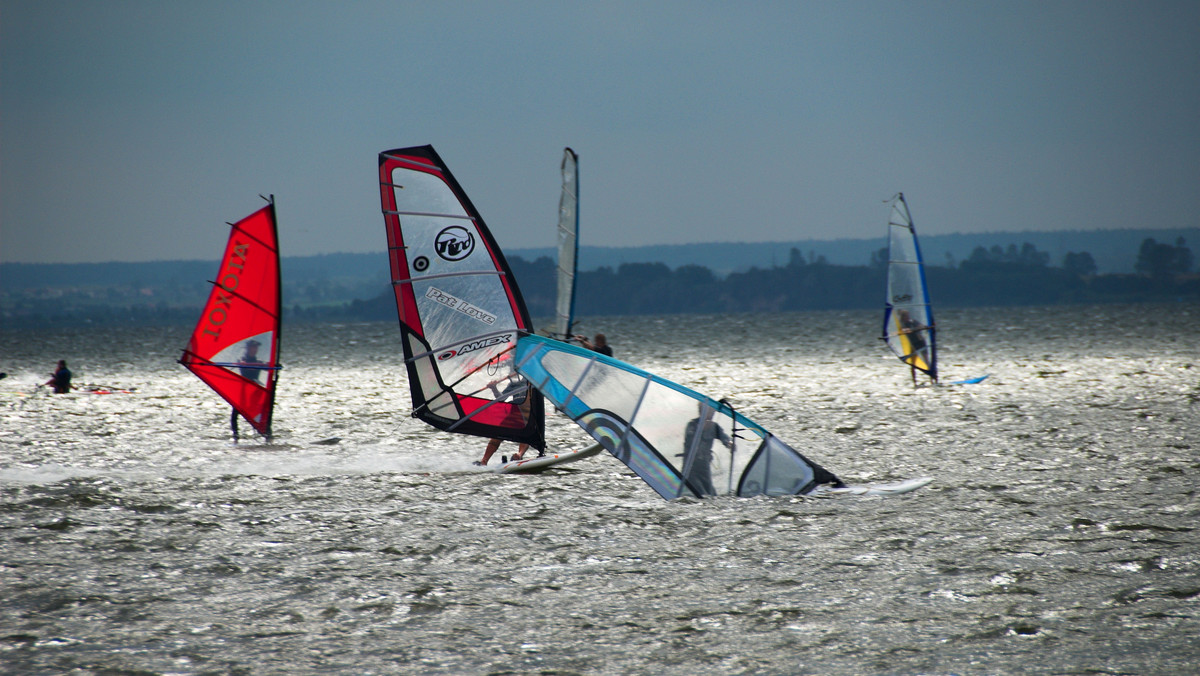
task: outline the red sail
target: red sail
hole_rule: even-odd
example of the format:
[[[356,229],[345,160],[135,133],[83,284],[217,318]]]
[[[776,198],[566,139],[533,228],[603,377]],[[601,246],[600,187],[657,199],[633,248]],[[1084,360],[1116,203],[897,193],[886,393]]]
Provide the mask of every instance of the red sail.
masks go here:
[[[279,363],[280,305],[280,277],[275,208],[273,198],[270,204],[233,225],[231,234],[209,298],[180,362],[211,387],[259,432],[267,437],[271,437],[271,422]]]
[[[532,444],[538,450],[544,449],[544,405],[542,395],[516,372],[511,353],[520,335],[532,331],[530,319],[516,283],[499,247],[468,197],[431,145],[383,152],[379,158],[381,194],[392,276],[414,410],[412,415],[441,430]]]

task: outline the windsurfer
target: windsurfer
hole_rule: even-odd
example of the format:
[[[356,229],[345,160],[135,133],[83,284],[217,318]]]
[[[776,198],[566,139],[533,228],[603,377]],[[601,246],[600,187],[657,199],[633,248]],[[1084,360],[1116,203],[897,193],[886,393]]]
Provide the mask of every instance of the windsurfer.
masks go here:
[[[256,383],[260,383],[260,375],[263,369],[253,365],[265,363],[258,356],[257,352],[261,343],[253,338],[245,342],[245,352],[237,363],[239,367],[239,371],[242,376]],[[236,408],[233,408],[230,421],[234,444],[239,441],[239,429],[238,422],[239,414]]]
[[[577,341],[584,347],[609,357],[613,357],[613,350],[607,343],[605,334],[601,333],[596,333],[592,341],[589,341],[586,336],[580,335],[572,336]]]
[[[245,351],[238,363],[240,374],[245,377],[260,384],[260,376],[263,369],[255,365],[265,364],[258,356],[258,349],[261,344],[258,340],[250,339],[245,344]]]
[[[912,318],[909,311],[901,308],[898,312],[899,333],[907,336],[911,349],[905,360],[910,364],[914,385],[917,381],[917,367],[916,363],[918,358],[925,364],[929,364],[929,347],[924,332],[934,327],[924,325]]]
[[[44,385],[53,387],[54,394],[62,394],[69,393],[72,387],[71,382],[72,376],[71,372],[67,367],[66,360],[58,360],[57,367],[52,376]]]
[[[719,441],[727,448],[731,448],[732,440],[719,424],[711,420],[712,412],[704,402],[698,404],[700,415],[688,422],[686,426],[684,452],[677,457],[684,457],[684,467],[685,477],[689,484],[702,495],[717,495],[712,482],[711,465],[713,456],[712,451],[713,441]],[[698,428],[700,432],[699,439],[695,438]],[[691,451],[690,461],[685,456]]]
[[[496,400],[516,404],[522,416],[528,416],[530,408],[530,399],[529,395],[532,388],[525,379],[515,373],[502,380],[489,384],[489,388],[493,391]],[[474,465],[485,466],[503,441],[497,438],[490,438],[481,461],[476,461]],[[507,458],[502,456],[503,462],[521,460],[528,447],[529,443],[520,443],[516,454]],[[498,384],[506,380],[510,382],[503,390],[499,389]],[[539,457],[544,456],[544,451],[539,453]]]

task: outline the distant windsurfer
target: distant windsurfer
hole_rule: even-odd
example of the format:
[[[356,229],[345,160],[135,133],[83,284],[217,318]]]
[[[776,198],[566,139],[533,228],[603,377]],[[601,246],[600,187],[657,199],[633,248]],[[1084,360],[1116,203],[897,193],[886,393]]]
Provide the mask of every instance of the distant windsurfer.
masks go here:
[[[580,335],[573,336],[574,340],[578,341],[584,348],[592,350],[609,357],[613,357],[613,350],[608,344],[605,334],[601,333],[596,333],[592,341],[589,341],[586,336]]]
[[[714,441],[719,441],[727,448],[732,447],[732,439],[712,418],[712,410],[702,401],[699,405],[700,416],[689,421],[686,426],[684,448],[684,453],[679,455],[684,458],[684,466],[685,478],[693,489],[698,491],[701,496],[717,494],[712,482],[711,465],[713,456],[712,449]],[[700,436],[696,438],[697,430],[701,431]],[[686,457],[690,452],[691,458]]]
[[[258,349],[261,343],[253,338],[245,342],[245,352],[237,363],[241,376],[261,385],[260,376],[263,370],[259,365],[264,363],[258,356]],[[234,443],[238,442],[239,438],[238,411],[234,408],[231,414],[231,427]]]
[[[65,360],[58,360],[57,367],[52,376],[44,385],[48,386],[52,386],[55,394],[64,394],[69,393],[72,387],[71,382],[72,376],[71,371],[67,368],[67,364]]]
[[[265,363],[258,356],[258,349],[261,344],[258,340],[250,339],[245,343],[245,351],[238,363],[240,374],[245,377],[257,383],[261,383],[260,376],[263,370],[261,366],[257,366]]]
[[[916,374],[918,369],[916,363],[918,356],[927,366],[929,362],[929,347],[924,332],[933,327],[924,325],[912,318],[909,311],[905,309],[899,309],[898,314],[899,333],[907,336],[911,350],[904,360],[910,364],[913,383],[918,383]]]

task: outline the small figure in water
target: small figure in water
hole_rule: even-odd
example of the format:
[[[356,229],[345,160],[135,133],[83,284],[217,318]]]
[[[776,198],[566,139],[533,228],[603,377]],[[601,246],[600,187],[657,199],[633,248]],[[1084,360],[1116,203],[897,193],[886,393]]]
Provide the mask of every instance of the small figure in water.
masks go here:
[[[912,351],[904,358],[910,365],[913,382],[917,384],[917,373],[916,358],[919,357],[925,364],[929,364],[929,347],[925,337],[924,332],[932,328],[932,326],[926,326],[912,318],[909,311],[901,308],[898,312],[899,333],[907,336]]]
[[[258,358],[257,352],[261,343],[253,338],[245,342],[245,351],[238,363],[240,375],[257,383],[261,383],[260,376],[264,368],[254,365],[266,363]],[[234,408],[231,414],[231,427],[233,438],[235,444],[239,441],[238,410]]]
[[[583,347],[592,350],[609,357],[613,357],[613,350],[607,343],[605,334],[601,333],[596,333],[592,341],[588,341],[587,336],[579,335],[573,336],[574,340],[578,341]]]
[[[684,458],[684,468],[686,481],[701,495],[717,495],[712,482],[711,465],[713,456],[712,449],[714,441],[719,441],[727,448],[732,448],[732,439],[712,418],[712,411],[702,401],[699,405],[700,415],[687,423],[685,434],[684,453],[678,456]],[[692,458],[689,464],[687,457],[690,450]],[[697,430],[701,432],[698,440],[696,438]]]
[[[57,367],[52,376],[44,385],[53,387],[54,394],[62,394],[69,393],[71,386],[72,373],[68,368],[65,360],[58,360]]]

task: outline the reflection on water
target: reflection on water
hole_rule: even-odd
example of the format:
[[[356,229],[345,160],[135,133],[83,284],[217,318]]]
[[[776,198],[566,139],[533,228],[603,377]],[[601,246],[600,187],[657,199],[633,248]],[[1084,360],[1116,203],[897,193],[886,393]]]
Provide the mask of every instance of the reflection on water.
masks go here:
[[[935,475],[932,486],[898,498],[773,498],[664,501],[607,455],[539,476],[495,475],[472,467],[486,440],[438,433],[412,418],[396,328],[390,324],[285,326],[273,445],[228,443],[228,408],[175,362],[188,328],[0,334],[0,478],[0,663],[6,672],[295,673],[484,673],[496,671],[590,673],[1186,673],[1200,665],[1200,544],[1195,475],[1199,471],[1200,307],[1179,305],[940,310],[940,366],[946,380],[993,374],[979,386],[913,388],[906,368],[880,344],[877,312],[587,318],[588,329],[607,332],[619,358],[720,398],[852,484]],[[134,394],[49,396],[34,390],[60,357],[68,359],[77,381],[135,389]],[[548,442],[559,448],[586,444],[582,431],[550,414]]]

